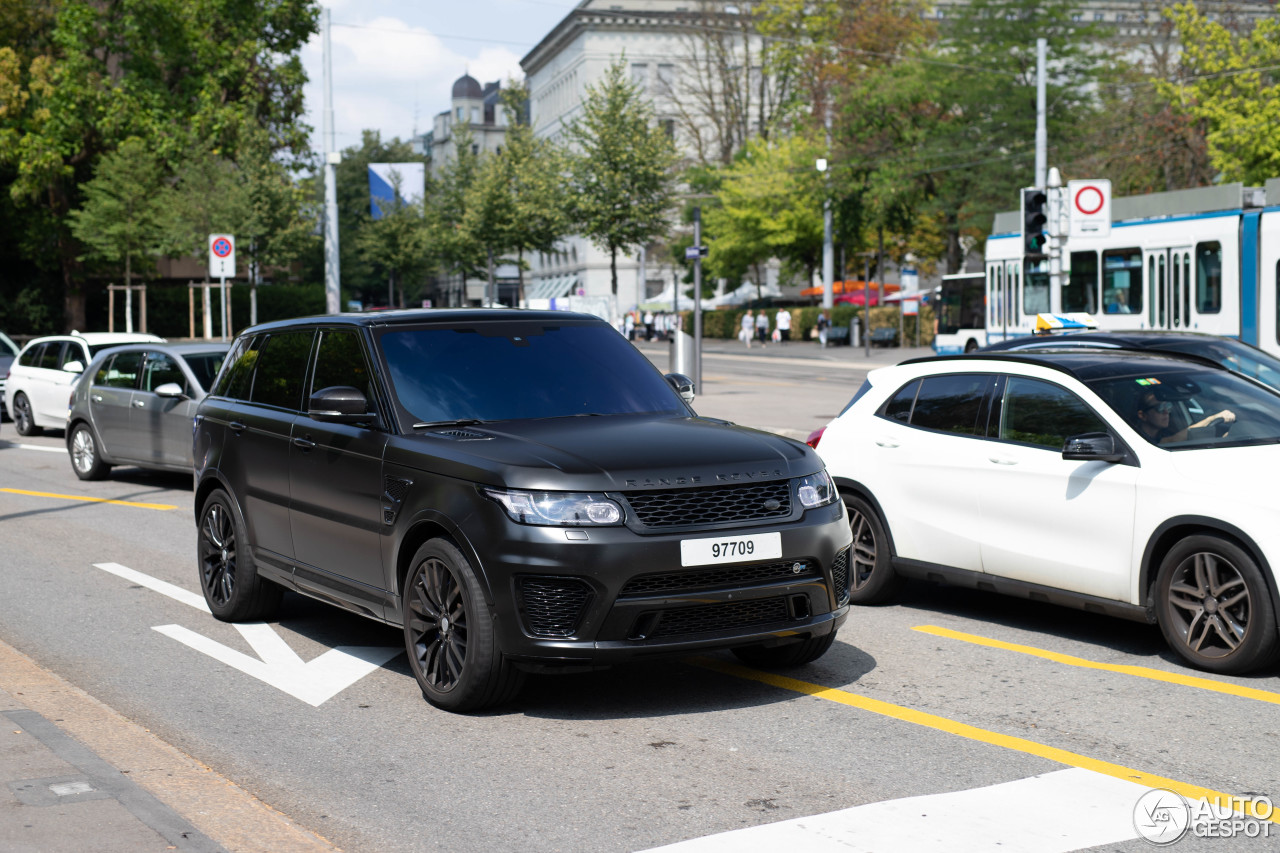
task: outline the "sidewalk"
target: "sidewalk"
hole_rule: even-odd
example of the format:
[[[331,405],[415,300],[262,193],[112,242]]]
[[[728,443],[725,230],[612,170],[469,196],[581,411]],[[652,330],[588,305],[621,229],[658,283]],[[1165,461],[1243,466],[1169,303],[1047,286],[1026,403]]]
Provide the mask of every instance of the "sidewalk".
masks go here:
[[[898,363],[907,359],[935,355],[931,347],[902,347],[831,345],[823,349],[817,341],[796,341],[763,345],[755,341],[750,348],[736,339],[703,338],[703,355],[750,357],[777,359],[802,359],[827,362],[837,366],[866,370]],[[633,342],[650,360],[661,366],[661,357],[670,352],[671,343],[664,341],[639,341]]]
[[[236,853],[250,850],[265,853],[333,853],[337,848],[301,827],[235,785],[40,666],[0,641],[0,818],[0,849],[10,853],[141,853],[174,850],[196,853]]]

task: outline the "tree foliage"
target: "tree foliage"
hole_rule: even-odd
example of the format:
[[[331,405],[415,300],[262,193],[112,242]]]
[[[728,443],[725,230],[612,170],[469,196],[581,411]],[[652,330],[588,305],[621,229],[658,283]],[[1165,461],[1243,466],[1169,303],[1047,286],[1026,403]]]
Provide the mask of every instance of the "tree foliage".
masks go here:
[[[1175,81],[1159,81],[1159,89],[1179,109],[1205,123],[1210,159],[1224,180],[1259,184],[1280,174],[1280,143],[1275,132],[1280,123],[1280,15],[1274,13],[1258,21],[1249,33],[1238,33],[1201,13],[1193,3],[1181,3],[1166,12],[1178,29],[1186,75]]]
[[[654,121],[652,106],[625,76],[625,60],[613,63],[598,83],[587,87],[581,116],[568,127],[567,137],[575,148],[571,182],[575,219],[583,234],[611,256],[612,293],[617,294],[617,252],[637,250],[668,229],[674,190],[673,169],[676,157],[672,141]]]

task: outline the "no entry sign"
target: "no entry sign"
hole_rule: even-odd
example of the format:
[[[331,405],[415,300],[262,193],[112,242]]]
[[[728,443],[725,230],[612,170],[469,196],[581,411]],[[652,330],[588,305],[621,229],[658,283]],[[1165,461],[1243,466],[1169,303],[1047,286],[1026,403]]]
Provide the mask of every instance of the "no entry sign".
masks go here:
[[[227,234],[211,234],[209,238],[209,269],[211,278],[235,278],[235,249],[234,236]]]

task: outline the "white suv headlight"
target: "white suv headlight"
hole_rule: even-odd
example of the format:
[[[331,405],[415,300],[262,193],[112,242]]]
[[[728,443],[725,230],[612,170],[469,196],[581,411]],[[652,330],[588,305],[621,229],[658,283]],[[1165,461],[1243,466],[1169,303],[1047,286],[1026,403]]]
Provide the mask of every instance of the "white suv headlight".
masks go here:
[[[568,526],[600,526],[621,524],[623,517],[622,507],[602,495],[586,493],[548,492],[535,492],[512,490],[486,489],[482,492],[501,504],[512,519],[522,524]]]
[[[797,496],[802,506],[807,509],[817,508],[835,502],[838,498],[838,493],[827,471],[823,471],[798,479]]]

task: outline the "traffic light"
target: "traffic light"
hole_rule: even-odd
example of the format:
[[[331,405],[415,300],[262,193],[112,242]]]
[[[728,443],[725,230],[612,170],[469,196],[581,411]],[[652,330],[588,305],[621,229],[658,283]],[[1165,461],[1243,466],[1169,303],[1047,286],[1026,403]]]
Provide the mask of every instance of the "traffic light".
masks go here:
[[[1023,188],[1021,195],[1023,256],[1037,257],[1045,254],[1044,248],[1047,242],[1048,236],[1044,229],[1047,222],[1047,195],[1043,190],[1036,188]]]

